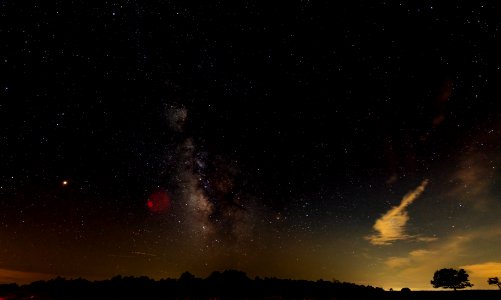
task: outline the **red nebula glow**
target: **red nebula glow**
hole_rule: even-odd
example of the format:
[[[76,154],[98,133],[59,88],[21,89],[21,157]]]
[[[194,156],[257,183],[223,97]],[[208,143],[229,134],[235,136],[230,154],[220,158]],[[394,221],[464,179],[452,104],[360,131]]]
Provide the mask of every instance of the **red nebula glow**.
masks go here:
[[[163,213],[167,211],[170,207],[171,201],[167,191],[166,191],[162,189],[157,189],[159,190],[154,191],[149,197],[146,204],[149,210],[154,213]]]

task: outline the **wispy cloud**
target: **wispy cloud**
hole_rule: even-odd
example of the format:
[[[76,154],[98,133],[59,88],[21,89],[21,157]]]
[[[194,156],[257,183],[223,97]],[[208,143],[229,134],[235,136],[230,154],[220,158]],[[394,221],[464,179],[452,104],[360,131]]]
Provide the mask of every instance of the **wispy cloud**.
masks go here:
[[[501,277],[501,262],[494,262],[490,261],[492,262],[488,262],[466,265],[460,267],[464,269],[470,274],[470,278],[472,281],[485,283],[489,277]],[[497,289],[497,285],[495,288]]]
[[[437,238],[435,237],[423,236],[420,236],[416,237],[417,242],[418,241],[427,242],[431,242],[437,240]]]
[[[413,250],[402,256],[393,256],[386,258],[380,276],[383,281],[382,285],[387,288],[391,287],[402,287],[406,286],[412,289],[431,289],[430,281],[434,272],[441,268],[464,268],[470,275],[470,280],[474,285],[475,288],[481,289],[498,288],[487,285],[487,278],[496,276],[501,277],[501,262],[495,260],[486,262],[479,257],[476,257],[471,254],[474,249],[478,252],[478,246],[487,248],[491,241],[498,241],[501,237],[501,229],[495,228],[480,228],[478,230],[456,235],[440,240],[440,242],[429,244],[427,248]],[[386,280],[393,286],[390,286],[383,282]],[[499,249],[493,249],[494,253]]]
[[[406,267],[411,265],[418,261],[425,259],[425,260],[437,255],[438,252],[425,249],[418,249],[410,252],[407,256],[403,257],[390,257],[385,260],[385,265],[388,267],[393,269],[398,268]]]
[[[390,268],[400,268],[406,266],[408,266],[411,262],[410,258],[404,257],[388,257],[390,258],[386,259],[385,264],[387,266]]]
[[[468,204],[478,211],[483,212],[487,212],[491,206],[496,200],[491,194],[490,189],[495,183],[496,166],[501,160],[501,156],[497,155],[487,155],[471,151],[462,157],[457,166],[457,170],[450,176],[449,182],[454,183],[454,187],[447,192],[445,197],[463,203]]]
[[[424,180],[418,187],[404,196],[400,204],[392,208],[385,214],[375,221],[373,228],[378,234],[371,235],[365,238],[375,245],[388,245],[397,240],[404,240],[412,238],[416,238],[422,241],[431,240],[428,238],[410,236],[406,233],[405,226],[409,219],[408,213],[406,209],[411,204],[423,193],[428,183],[428,180]]]

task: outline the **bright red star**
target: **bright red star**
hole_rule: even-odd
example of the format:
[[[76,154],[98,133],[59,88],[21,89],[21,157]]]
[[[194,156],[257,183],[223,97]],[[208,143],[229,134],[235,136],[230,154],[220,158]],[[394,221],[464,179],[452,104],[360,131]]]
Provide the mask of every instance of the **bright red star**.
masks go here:
[[[146,204],[150,212],[157,213],[163,213],[167,212],[170,207],[171,203],[171,200],[166,190],[162,189],[157,189],[151,194],[147,200]]]

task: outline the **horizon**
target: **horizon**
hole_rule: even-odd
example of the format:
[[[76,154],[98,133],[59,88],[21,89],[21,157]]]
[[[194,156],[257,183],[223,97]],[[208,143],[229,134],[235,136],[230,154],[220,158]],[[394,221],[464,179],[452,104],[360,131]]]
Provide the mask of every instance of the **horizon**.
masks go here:
[[[394,291],[399,291],[403,288],[408,288],[412,291],[453,291],[452,289],[444,288],[414,288],[409,286],[395,287],[386,287],[374,285],[370,283],[363,283],[349,282],[335,279],[329,280],[322,278],[315,279],[295,278],[283,278],[271,276],[260,276],[258,275],[252,276],[243,271],[251,281],[258,278],[262,279],[297,280],[304,280],[314,282],[321,280],[322,281],[337,283],[343,283],[354,284],[362,286],[372,286],[375,288],[381,288],[387,291],[393,290]],[[85,278],[77,276],[70,276],[52,275],[46,274],[45,276],[32,280],[24,282],[4,281],[0,278],[0,284],[9,284],[14,283],[20,285],[28,285],[31,283],[38,281],[46,281],[61,278],[67,280],[73,280],[80,279],[87,280],[92,282],[97,281],[106,281],[118,276],[125,277],[147,277],[156,281],[165,280],[165,279],[178,280],[182,274],[176,277],[151,277],[146,275],[120,274],[111,277],[101,278]],[[492,290],[499,290],[498,286],[491,285],[487,285],[483,288],[475,288],[479,286],[470,280],[474,287],[459,289],[457,291],[472,290],[477,290],[481,291]],[[213,273],[217,272],[222,273],[231,269],[225,270],[216,270],[205,276],[200,276],[189,271],[184,271],[191,274],[193,274],[196,278],[203,279],[207,279]],[[241,271],[239,270],[231,270],[234,271]]]

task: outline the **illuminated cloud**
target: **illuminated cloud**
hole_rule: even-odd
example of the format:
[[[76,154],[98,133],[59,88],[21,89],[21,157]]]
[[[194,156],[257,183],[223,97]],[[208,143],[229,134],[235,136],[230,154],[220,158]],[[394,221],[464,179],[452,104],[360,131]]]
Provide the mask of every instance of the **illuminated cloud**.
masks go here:
[[[434,189],[431,197],[437,200],[433,213],[421,215],[421,222],[427,225],[426,230],[441,237],[433,243],[419,244],[419,248],[414,248],[415,243],[404,243],[392,248],[392,252],[379,248],[371,248],[378,255],[371,260],[380,262],[378,266],[377,283],[371,283],[386,289],[408,287],[414,290],[433,290],[430,281],[435,271],[444,268],[466,269],[474,289],[498,289],[497,286],[489,286],[486,280],[490,277],[501,277],[501,221],[498,216],[499,209],[498,176],[501,157],[498,151],[493,150],[499,142],[499,134],[488,129],[486,134],[494,137],[475,136],[475,142],[464,147],[449,170],[443,170],[438,178],[434,179]],[[414,236],[407,238],[415,241],[424,240],[432,241],[426,236]]]
[[[390,268],[394,269],[397,268],[401,268],[411,266],[421,262],[421,260],[425,260],[436,256],[438,252],[424,249],[417,249],[419,250],[414,250],[409,253],[406,257],[390,257],[385,260],[385,265]]]
[[[411,261],[410,260],[409,258],[405,257],[390,257],[385,261],[385,265],[391,268],[400,268],[409,265]]]
[[[482,263],[460,266],[464,269],[470,274],[470,280],[473,282],[482,282],[487,281],[488,278],[493,277],[501,277],[501,262],[486,262]],[[497,289],[497,286],[494,287]]]
[[[435,257],[438,254],[434,251],[423,249],[417,249],[419,250],[414,250],[410,252],[407,256],[403,257],[390,257],[384,261],[386,266],[392,269],[401,268],[411,266],[417,264],[415,263],[420,263],[421,260],[425,260],[431,257]]]
[[[436,252],[434,251],[423,249],[417,249],[419,250],[414,250],[409,253],[410,257],[415,258],[427,258],[431,256],[436,254]]]
[[[405,226],[409,219],[406,209],[411,204],[423,193],[428,182],[428,180],[424,180],[417,188],[405,195],[399,205],[392,208],[385,214],[376,221],[373,227],[377,234],[366,237],[373,245],[388,245],[397,240],[404,240],[412,238],[415,238],[421,241],[429,240],[429,238],[417,237],[406,234],[405,230]]]
[[[410,251],[406,254],[401,256],[391,256],[383,260],[384,265],[381,272],[378,276],[381,280],[381,285],[386,288],[396,288],[409,287],[414,290],[428,290],[432,289],[430,282],[435,271],[442,268],[462,268],[466,270],[470,276],[470,280],[476,289],[496,289],[498,287],[488,286],[487,282],[487,278],[496,276],[501,278],[501,262],[497,261],[484,262],[479,258],[479,263],[471,263],[472,258],[471,254],[474,250],[478,252],[478,247],[489,248],[486,243],[500,240],[501,236],[501,229],[495,228],[481,228],[477,230],[458,234],[429,245],[426,249],[418,249]],[[492,250],[493,253],[499,252],[498,248]]]
[[[416,239],[417,241],[428,242],[436,241],[438,239],[435,237],[431,237],[423,236],[419,236],[421,237],[416,237]]]

